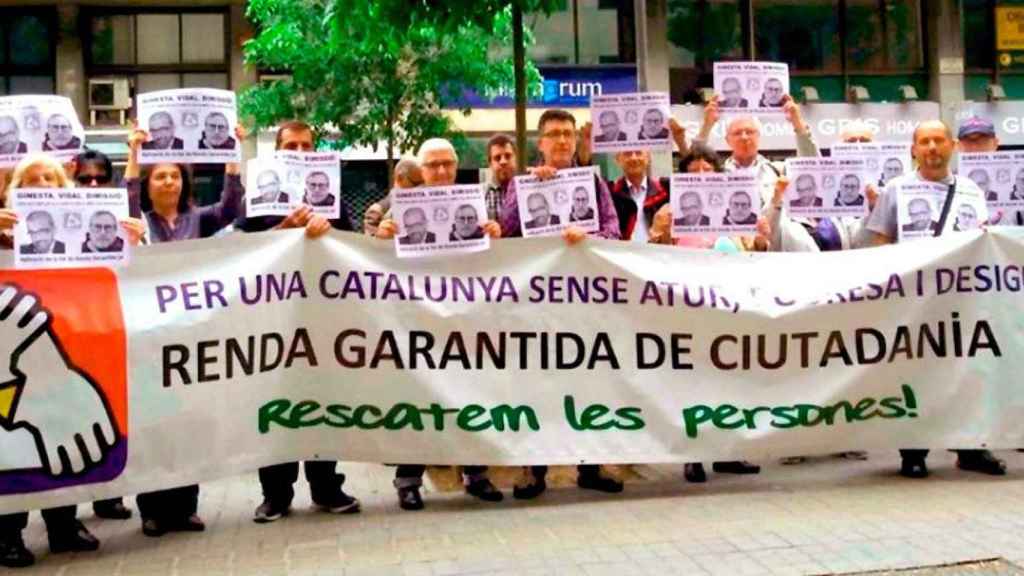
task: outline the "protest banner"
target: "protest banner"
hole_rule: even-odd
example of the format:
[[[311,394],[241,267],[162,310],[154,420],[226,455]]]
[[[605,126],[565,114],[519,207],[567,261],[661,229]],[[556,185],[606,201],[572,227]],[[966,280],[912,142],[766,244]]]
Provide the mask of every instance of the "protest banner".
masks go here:
[[[242,159],[240,143],[235,138],[237,119],[236,95],[233,91],[214,89],[172,89],[145,93],[137,96],[138,106],[139,127],[149,133],[149,140],[143,143],[139,152],[139,164],[150,164],[163,162],[178,163],[240,163]]]
[[[871,181],[866,169],[866,162],[864,158],[854,157],[832,158],[812,157],[786,159],[786,172],[789,182],[785,194],[785,201],[789,215],[814,218],[854,216],[864,216],[868,215],[867,187]]]
[[[836,143],[831,146],[831,156],[843,158],[862,158],[865,162],[865,170],[870,183],[875,184],[879,191],[891,180],[901,175],[913,166],[911,158],[911,142],[902,143],[873,142],[869,143]]]
[[[673,174],[671,179],[672,233],[673,237],[713,234],[752,234],[756,232],[757,216],[761,209],[761,199],[757,177],[752,173],[740,172],[731,174],[717,173],[687,173]]]
[[[783,115],[784,98],[790,89],[788,65],[784,63],[736,61],[738,62],[714,62],[713,67],[713,86],[719,98],[718,103],[720,112],[727,114]]]
[[[632,150],[653,150],[672,151],[672,140],[668,123],[671,113],[669,97],[668,93],[636,93],[595,96],[591,98],[591,117],[594,123],[592,134],[592,149],[594,153],[617,152]]]
[[[515,176],[515,185],[520,219],[523,237],[534,237],[555,235],[572,226],[588,232],[593,232],[599,230],[598,211],[595,184],[594,168],[587,167],[559,170],[554,178],[543,180],[531,175]]]
[[[1015,360],[1024,352],[1024,334],[1019,328],[1019,301],[1024,289],[1024,229],[992,228],[873,249],[825,253],[719,253],[591,239],[570,248],[561,238],[501,240],[486,253],[463,254],[443,261],[397,258],[391,243],[337,231],[313,242],[298,230],[141,247],[126,268],[30,271],[9,270],[12,254],[0,255],[0,373],[0,512],[25,510],[195,483],[302,459],[497,465],[686,462],[902,448],[1014,448],[1024,445],[1024,407]]]
[[[273,156],[250,159],[247,164],[246,210],[248,216],[286,216],[296,207],[302,204],[310,205],[314,213],[330,219],[340,217],[341,189],[340,152],[308,152],[276,151]]]
[[[399,257],[417,257],[433,255],[466,253],[487,250],[490,246],[490,238],[482,229],[487,213],[483,189],[478,185],[454,185],[450,186],[422,187],[411,189],[393,189],[390,194],[395,221],[400,223],[399,235],[394,238],[396,253]]]
[[[122,188],[18,188],[11,191],[11,204],[19,218],[14,234],[16,268],[55,268],[122,265],[129,260],[129,243],[120,223],[129,214],[127,190]]]
[[[85,138],[84,129],[69,98],[50,95],[21,95],[0,97],[0,168],[12,168],[27,154],[44,151],[63,162],[69,161],[82,151]]]
[[[971,179],[984,193],[987,205],[990,210],[1004,209],[1015,210],[1024,210],[1024,152],[1006,151],[1002,152],[976,153],[959,153],[959,173]]]

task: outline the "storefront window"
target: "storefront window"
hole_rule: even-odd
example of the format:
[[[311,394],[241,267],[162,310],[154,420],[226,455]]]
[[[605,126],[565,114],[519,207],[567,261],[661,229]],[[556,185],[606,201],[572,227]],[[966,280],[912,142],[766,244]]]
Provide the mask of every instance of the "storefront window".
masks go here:
[[[962,22],[965,68],[977,70],[991,70],[995,64],[994,43],[995,28],[993,0],[963,0],[962,9]]]
[[[917,0],[846,0],[846,27],[847,69],[859,71],[886,70],[916,70],[923,67],[923,53],[920,40],[920,7]]]
[[[837,0],[819,0],[815,1],[795,0],[759,0],[754,5],[756,55],[759,60],[783,62],[788,63],[792,72],[807,71],[830,73],[837,73],[842,71],[841,47],[839,40],[839,13]]]
[[[53,93],[54,88],[55,50],[54,14],[49,11],[28,11],[22,8],[16,12],[0,11],[0,94],[13,94]]]
[[[634,13],[633,0],[564,0],[562,6],[548,15],[536,14],[527,16],[526,22],[533,32],[535,42],[529,49],[530,56],[537,64],[564,64],[588,66],[592,65],[636,62]]]

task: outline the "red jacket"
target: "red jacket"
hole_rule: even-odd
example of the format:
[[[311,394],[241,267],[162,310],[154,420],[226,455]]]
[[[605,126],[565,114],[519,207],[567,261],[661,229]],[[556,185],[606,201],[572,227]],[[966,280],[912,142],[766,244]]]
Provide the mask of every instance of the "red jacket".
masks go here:
[[[630,241],[637,222],[637,208],[636,203],[632,197],[626,180],[623,176],[610,185],[611,195],[617,211],[619,221],[621,238]],[[647,190],[643,205],[644,214],[648,223],[653,223],[654,214],[669,201],[669,182],[667,178],[659,180],[647,177]]]

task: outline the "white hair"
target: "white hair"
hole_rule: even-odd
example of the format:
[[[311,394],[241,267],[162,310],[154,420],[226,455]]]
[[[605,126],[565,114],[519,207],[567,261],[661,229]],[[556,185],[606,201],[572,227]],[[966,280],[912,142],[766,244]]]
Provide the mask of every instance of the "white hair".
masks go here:
[[[728,122],[726,130],[726,134],[728,134],[736,123],[742,121],[748,121],[753,123],[758,133],[762,133],[762,124],[758,118],[754,116],[745,116],[738,116],[733,118]]]
[[[449,151],[455,158],[456,162],[458,162],[458,155],[453,145],[447,139],[439,138],[430,138],[422,143],[418,151],[417,158],[419,163],[422,164],[425,162],[425,157],[427,153],[439,151]]]
[[[840,132],[839,137],[840,141],[844,141],[855,134],[865,132],[873,136],[873,131],[870,126],[861,119],[857,118],[844,126]]]

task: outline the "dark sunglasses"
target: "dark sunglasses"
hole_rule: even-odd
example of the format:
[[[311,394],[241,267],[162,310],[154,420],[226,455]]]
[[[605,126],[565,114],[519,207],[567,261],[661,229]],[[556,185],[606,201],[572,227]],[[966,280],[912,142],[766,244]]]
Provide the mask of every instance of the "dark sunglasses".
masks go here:
[[[101,176],[87,175],[83,174],[76,177],[77,184],[86,185],[94,184],[97,185],[109,184],[112,179],[108,176]]]

